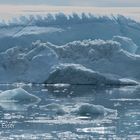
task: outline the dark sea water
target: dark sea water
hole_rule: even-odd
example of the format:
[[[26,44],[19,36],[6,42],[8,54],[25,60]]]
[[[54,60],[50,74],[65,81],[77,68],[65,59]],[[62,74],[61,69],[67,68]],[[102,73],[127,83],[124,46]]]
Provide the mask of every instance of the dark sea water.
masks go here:
[[[0,90],[3,91],[15,88],[20,86],[29,93],[34,95],[40,98],[42,100],[38,103],[33,104],[29,103],[26,104],[1,102],[0,105],[0,139],[3,140],[94,140],[98,139],[105,140],[136,140],[140,139],[140,108],[139,110],[140,102],[140,87],[110,87],[102,88],[90,86],[79,86],[55,85],[51,86],[33,85],[1,85]],[[102,116],[94,117],[89,115],[85,116],[81,116],[74,113],[73,112],[78,105],[83,103],[87,103],[95,105],[101,105],[107,108],[112,109],[117,111],[117,113],[106,116]]]

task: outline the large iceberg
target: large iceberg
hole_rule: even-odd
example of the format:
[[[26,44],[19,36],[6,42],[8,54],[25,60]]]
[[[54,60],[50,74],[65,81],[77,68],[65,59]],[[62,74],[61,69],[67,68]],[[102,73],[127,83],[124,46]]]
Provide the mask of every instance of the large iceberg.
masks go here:
[[[101,76],[106,77],[106,79],[114,80],[123,79],[118,81],[124,84],[124,81],[128,83],[136,83],[132,80],[140,81],[140,54],[139,56],[140,44],[139,38],[140,30],[140,24],[135,21],[122,16],[114,17],[115,16],[109,17],[105,16],[101,17],[98,17],[91,14],[85,15],[86,14],[77,15],[79,14],[66,15],[61,13],[61,14],[54,15],[48,14],[48,16],[43,18],[39,16],[36,17],[32,16],[27,18],[23,16],[16,22],[13,21],[8,24],[4,23],[0,25],[0,75],[0,83],[24,82],[27,83],[31,82],[34,83],[42,83],[50,78],[56,67],[64,63],[77,64],[84,66],[87,71],[81,70],[82,74],[85,75],[86,79],[82,84],[86,84],[94,83],[93,79],[88,80],[89,69],[94,73],[99,74],[99,79]],[[73,70],[75,74],[79,67],[75,66]],[[105,81],[102,78],[97,81],[100,81],[103,85]],[[66,76],[58,78],[62,80]],[[62,67],[61,72],[65,71]],[[33,19],[29,26],[30,20]],[[133,79],[128,81],[127,79]],[[84,73],[88,73],[87,75]],[[78,82],[79,84],[80,78]]]
[[[75,13],[71,15],[69,15],[61,13],[57,13],[56,15],[50,14],[44,17],[31,15],[30,17],[23,16],[16,20],[14,20],[6,24],[1,24],[0,27],[0,51],[3,51],[14,46],[18,46],[25,47],[30,46],[29,44],[37,40],[42,40],[43,42],[48,41],[53,43],[54,44],[60,45],[77,40],[90,39],[94,40],[95,39],[99,39],[108,40],[113,38],[113,36],[123,36],[128,37],[132,39],[136,45],[140,46],[139,33],[140,35],[140,24],[137,22],[121,15],[108,17],[106,16],[97,16],[93,14],[77,14]]]

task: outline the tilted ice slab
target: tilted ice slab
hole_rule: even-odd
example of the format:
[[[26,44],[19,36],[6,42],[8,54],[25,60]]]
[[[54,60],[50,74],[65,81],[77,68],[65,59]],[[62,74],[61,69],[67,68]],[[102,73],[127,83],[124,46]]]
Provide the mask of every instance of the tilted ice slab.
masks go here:
[[[33,95],[28,93],[28,92],[21,88],[15,88],[17,89],[7,90],[0,93],[0,102],[16,102],[23,103],[26,102],[24,103],[37,102],[41,100],[37,97]]]
[[[73,64],[64,64],[59,66],[53,71],[52,71],[48,78],[45,82],[47,84],[54,84],[61,83],[65,84],[80,85],[80,84],[87,85],[95,85],[99,86],[108,85],[137,85],[138,83],[132,80],[123,79],[118,79],[111,77],[113,78],[109,78],[98,72],[96,72],[90,69],[88,69],[81,65]]]
[[[47,77],[48,77],[52,69],[52,67],[58,64],[58,58],[56,53],[50,48],[46,46],[37,46],[35,45],[33,49],[27,53],[25,57],[27,58],[30,63],[28,68],[26,72],[25,73],[25,74],[23,78],[23,80],[25,76],[25,80],[24,81],[36,83],[42,83],[46,78]]]
[[[10,110],[23,110],[28,109],[26,108],[37,103],[40,101],[40,98],[36,96],[29,93],[23,89],[21,88],[15,88],[17,89],[7,90],[0,93],[0,105],[3,109]]]
[[[40,83],[44,81],[48,77],[50,70],[51,72],[52,67],[58,63],[58,59],[56,54],[52,49],[47,47],[48,46],[37,46],[33,45],[32,47],[27,49],[16,47],[11,48],[9,49],[4,52],[0,53],[0,72],[1,76],[0,77],[0,81],[3,83],[22,82],[27,82]]]

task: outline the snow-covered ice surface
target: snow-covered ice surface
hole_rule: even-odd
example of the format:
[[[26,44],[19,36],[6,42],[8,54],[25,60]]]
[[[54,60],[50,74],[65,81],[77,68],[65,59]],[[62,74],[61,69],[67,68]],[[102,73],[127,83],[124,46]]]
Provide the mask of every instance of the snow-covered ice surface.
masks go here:
[[[140,116],[139,107],[140,103],[139,94],[140,89],[139,85],[140,79],[140,22],[121,15],[113,15],[109,16],[97,15],[90,13],[61,13],[55,12],[47,15],[23,15],[9,21],[0,21],[0,131],[0,139],[23,139],[27,140],[34,139],[41,140],[45,139],[49,140],[66,139],[74,140],[103,139],[139,139],[140,135]]]

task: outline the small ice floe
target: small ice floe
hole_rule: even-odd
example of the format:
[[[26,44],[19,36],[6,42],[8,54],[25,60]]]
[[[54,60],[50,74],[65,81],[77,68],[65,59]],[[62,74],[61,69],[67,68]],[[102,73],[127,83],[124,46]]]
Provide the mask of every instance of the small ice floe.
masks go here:
[[[66,113],[62,106],[58,104],[54,103],[52,103],[47,105],[44,107],[48,110],[52,110],[51,111],[55,112],[56,115],[64,115]]]
[[[117,116],[117,111],[112,109],[105,108],[105,107],[100,105],[96,105],[85,103],[84,104],[78,105],[79,106],[75,109],[74,113],[77,115],[83,116],[87,116],[93,118],[100,118],[108,116],[113,115]]]
[[[76,104],[75,106],[71,108],[70,106],[58,104],[56,103],[52,103],[44,106],[40,106],[40,109],[43,110],[50,112],[51,112],[52,115],[61,116],[66,115],[70,117],[70,116],[74,116],[75,118],[75,114],[79,119],[101,119],[105,117],[111,117],[116,118],[117,114],[117,111],[112,109],[105,108],[104,106],[99,105],[95,105],[87,103]]]
[[[17,89],[7,90],[0,93],[0,105],[3,109],[10,110],[23,110],[30,106],[35,104],[39,102],[40,100],[40,98],[29,93],[23,89],[21,88],[15,88]]]

